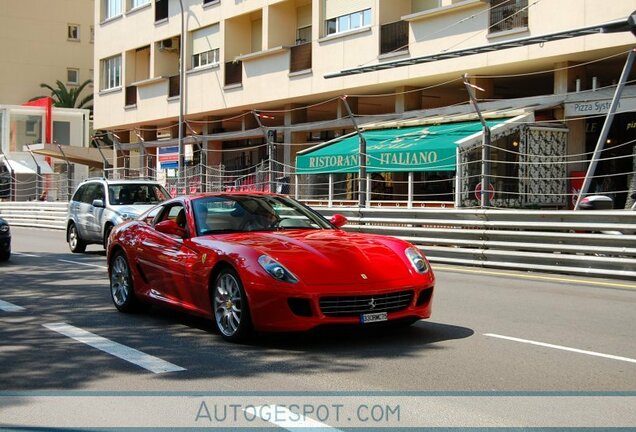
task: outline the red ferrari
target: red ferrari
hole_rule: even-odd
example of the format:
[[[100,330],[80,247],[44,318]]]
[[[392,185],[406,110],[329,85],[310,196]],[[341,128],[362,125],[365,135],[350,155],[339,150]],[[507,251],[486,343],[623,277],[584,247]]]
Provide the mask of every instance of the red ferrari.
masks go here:
[[[392,237],[346,232],[340,229],[348,220],[337,214],[329,221],[310,208],[286,196],[263,193],[219,193],[173,198],[151,209],[137,219],[118,226],[112,231],[108,249],[108,267],[112,300],[119,311],[131,312],[149,304],[161,304],[213,319],[221,335],[227,340],[236,341],[243,339],[253,331],[301,331],[328,324],[365,324],[387,321],[411,323],[430,316],[435,278],[427,260],[412,244]]]

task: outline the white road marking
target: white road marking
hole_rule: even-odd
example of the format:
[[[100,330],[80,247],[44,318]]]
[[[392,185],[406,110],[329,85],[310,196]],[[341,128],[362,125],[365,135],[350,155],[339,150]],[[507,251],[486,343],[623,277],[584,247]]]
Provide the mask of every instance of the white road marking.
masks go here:
[[[58,261],[64,262],[67,263],[76,264],[86,266],[95,267],[103,269],[107,269],[107,267],[105,266],[93,264],[67,260],[62,259],[58,259]]]
[[[484,336],[508,340],[523,343],[556,349],[567,351],[594,356],[600,357],[633,363],[636,363],[636,359],[635,359],[607,354],[579,349],[563,346],[551,344],[535,341],[500,335],[487,333],[489,334],[484,334]]]
[[[301,429],[311,428],[311,430],[315,430],[341,432],[341,431],[328,425],[304,416],[302,414],[291,411],[284,406],[270,405],[264,405],[260,406],[252,406],[253,409],[243,409],[245,412],[282,428],[291,431],[297,431]]]
[[[186,369],[153,356],[102,337],[82,329],[70,325],[65,323],[53,323],[51,324],[43,324],[43,326],[51,330],[117,357],[146,369],[155,373],[160,373],[182,371]]]
[[[15,255],[30,257],[36,257],[40,258],[42,256],[31,254],[25,253],[12,251],[12,254]]]
[[[25,310],[26,309],[22,307],[5,301],[0,300],[0,310],[7,312],[17,312]]]

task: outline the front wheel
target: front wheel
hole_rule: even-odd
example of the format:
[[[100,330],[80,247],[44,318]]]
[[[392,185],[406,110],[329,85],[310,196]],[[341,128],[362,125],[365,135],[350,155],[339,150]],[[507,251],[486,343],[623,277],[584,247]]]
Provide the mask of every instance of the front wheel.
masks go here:
[[[119,251],[114,254],[109,267],[109,272],[111,299],[118,310],[122,312],[135,312],[141,309],[141,305],[134,293],[133,282],[130,268],[127,260],[123,252]]]
[[[216,326],[223,338],[229,341],[236,342],[244,340],[249,336],[252,330],[250,314],[246,295],[240,278],[234,269],[223,269],[215,279],[213,290],[213,309],[215,322]]]
[[[68,234],[68,242],[71,252],[76,253],[83,253],[86,248],[86,244],[81,238],[75,224],[71,223],[69,227]]]
[[[5,252],[0,252],[0,262],[8,261],[10,258],[11,253],[10,250]]]

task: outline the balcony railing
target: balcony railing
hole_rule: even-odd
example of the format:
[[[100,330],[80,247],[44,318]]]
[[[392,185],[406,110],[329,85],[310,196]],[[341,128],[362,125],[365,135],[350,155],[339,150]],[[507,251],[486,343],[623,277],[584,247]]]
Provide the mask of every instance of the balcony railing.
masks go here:
[[[233,61],[225,63],[225,85],[227,86],[237,84],[242,84],[242,61]]]
[[[137,101],[137,87],[135,86],[127,86],[125,90],[125,105],[127,106],[131,106],[136,105]]]
[[[312,65],[312,46],[311,42],[307,42],[292,47],[290,51],[290,72],[296,72],[311,69]]]
[[[180,75],[169,76],[169,86],[168,97],[173,97],[180,96]]]
[[[385,54],[393,52],[408,50],[409,30],[409,26],[407,21],[399,21],[391,23],[385,24],[381,26],[380,37],[380,54]]]
[[[491,1],[490,18],[490,32],[492,33],[516,29],[519,28],[524,28],[528,26],[528,17],[527,0],[519,0],[511,2],[502,2],[501,0]]]

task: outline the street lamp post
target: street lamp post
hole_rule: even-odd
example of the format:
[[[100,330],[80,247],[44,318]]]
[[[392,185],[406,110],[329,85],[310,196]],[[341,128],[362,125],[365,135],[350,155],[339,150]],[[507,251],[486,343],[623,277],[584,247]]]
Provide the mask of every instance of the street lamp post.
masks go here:
[[[183,0],[179,0],[179,4],[181,13],[181,29],[180,40],[179,63],[179,106],[178,129],[178,161],[177,184],[177,195],[179,192],[179,187],[183,184],[184,192],[185,193],[187,189],[187,181],[185,177],[185,161],[183,137],[184,106],[185,92],[185,17],[183,4]]]

